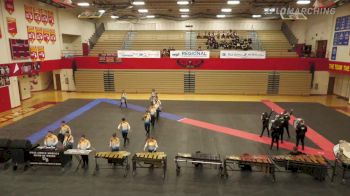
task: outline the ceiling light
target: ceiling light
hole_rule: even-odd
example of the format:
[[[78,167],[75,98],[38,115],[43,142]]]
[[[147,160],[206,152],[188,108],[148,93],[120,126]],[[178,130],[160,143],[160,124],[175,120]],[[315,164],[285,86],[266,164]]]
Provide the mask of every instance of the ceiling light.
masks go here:
[[[102,9],[97,11],[100,13],[105,13],[106,11]]]
[[[230,8],[225,8],[221,9],[221,12],[232,12],[232,9]]]
[[[146,18],[155,18],[155,16],[153,15],[147,15]]]
[[[225,15],[216,15],[217,18],[225,18],[227,16]]]
[[[256,15],[252,15],[253,18],[260,18],[262,16],[258,14]]]
[[[235,5],[240,4],[240,1],[238,0],[231,0],[227,1],[227,4],[231,5]]]
[[[298,4],[303,5],[310,4],[310,0],[298,0],[297,3]]]
[[[138,9],[138,12],[143,13],[148,13],[148,10],[146,9]]]
[[[177,1],[177,4],[180,5],[188,5],[189,3],[189,1]]]
[[[111,17],[112,19],[116,19],[120,17],[118,16],[112,15]]]
[[[178,10],[181,12],[189,12],[189,9],[185,8],[183,8]]]
[[[78,3],[77,4],[77,5],[82,7],[86,7],[90,5],[88,2],[80,2]]]
[[[190,16],[188,15],[181,15],[182,18],[188,18]]]
[[[136,5],[145,5],[145,2],[143,1],[135,1],[131,4]]]

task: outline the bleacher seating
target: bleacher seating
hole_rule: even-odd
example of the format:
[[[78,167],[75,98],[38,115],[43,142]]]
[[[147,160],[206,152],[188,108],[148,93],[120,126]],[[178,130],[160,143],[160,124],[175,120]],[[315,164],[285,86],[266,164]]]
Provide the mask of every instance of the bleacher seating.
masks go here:
[[[123,46],[124,40],[127,34],[127,31],[105,31],[99,39],[96,44],[90,52],[89,56],[96,56],[100,53],[117,53],[117,50],[121,49]]]
[[[157,50],[168,49],[169,47],[180,50],[186,48],[185,43],[185,31],[137,31],[131,41],[129,46],[127,46],[127,49],[138,50]]]

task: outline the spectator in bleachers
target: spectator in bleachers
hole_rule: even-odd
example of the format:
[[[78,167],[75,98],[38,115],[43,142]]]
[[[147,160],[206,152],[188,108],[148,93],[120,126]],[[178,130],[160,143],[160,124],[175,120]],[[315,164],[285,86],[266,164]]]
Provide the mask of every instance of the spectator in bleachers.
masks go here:
[[[252,48],[252,44],[253,42],[251,38],[242,39],[241,40],[236,31],[230,30],[228,31],[224,31],[220,32],[220,31],[209,32],[205,32],[203,37],[201,36],[199,32],[197,38],[203,38],[207,39],[206,46],[207,44],[207,49],[224,49],[245,50],[251,50]]]

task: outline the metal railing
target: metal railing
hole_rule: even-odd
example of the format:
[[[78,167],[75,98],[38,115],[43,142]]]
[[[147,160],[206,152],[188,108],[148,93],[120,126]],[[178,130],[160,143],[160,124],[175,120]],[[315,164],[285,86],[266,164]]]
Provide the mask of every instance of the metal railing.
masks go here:
[[[285,22],[283,22],[281,28],[281,29],[283,33],[286,37],[289,43],[294,46],[298,43],[298,40],[289,27]],[[295,49],[294,47],[293,49]]]
[[[94,47],[98,40],[105,31],[104,23],[101,23],[96,29],[94,34],[93,34],[89,40],[90,49],[92,49]]]

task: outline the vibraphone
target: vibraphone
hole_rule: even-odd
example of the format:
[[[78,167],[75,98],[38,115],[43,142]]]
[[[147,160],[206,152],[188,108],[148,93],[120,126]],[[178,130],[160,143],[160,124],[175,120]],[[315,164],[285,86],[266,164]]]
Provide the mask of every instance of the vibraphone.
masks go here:
[[[278,155],[276,156],[272,156],[272,159],[275,163],[277,165],[286,169],[284,170],[295,172],[299,172],[311,175],[312,176],[316,179],[320,181],[326,180],[325,179],[328,174],[329,163],[328,162],[323,156],[319,155]]]
[[[222,175],[222,176],[227,178],[228,176],[228,171],[241,171],[247,169],[250,171],[255,172],[262,172],[267,173],[271,175],[274,181],[276,180],[275,173],[275,166],[271,159],[266,155],[253,155],[243,154],[245,155],[237,156],[234,155],[228,156],[224,159],[224,169]]]
[[[39,147],[33,149],[29,151],[29,163],[30,165],[43,166],[59,166],[63,167],[70,161],[69,156],[65,156],[63,149],[61,150],[54,147],[37,146]]]
[[[223,166],[223,162],[222,162],[219,154],[211,154],[205,153],[197,152],[192,154],[188,153],[178,153],[175,157],[176,171],[177,175],[179,175],[181,170],[180,163],[183,162],[187,163],[191,163],[197,167],[205,165],[214,166],[215,166],[215,169],[219,169],[220,175],[222,172]]]
[[[335,145],[333,149],[336,160],[334,161],[333,172],[331,181],[333,182],[337,172],[337,170],[339,167],[342,171],[342,182],[345,183],[346,181],[346,173],[350,168],[350,145],[349,143],[344,141],[339,144]]]
[[[137,174],[136,173],[136,168],[158,168],[163,169],[163,178],[164,180],[166,176],[167,162],[167,155],[163,152],[139,152],[141,153],[137,153],[132,157],[133,175]]]
[[[78,170],[80,165],[81,165],[82,161],[81,155],[86,155],[88,156],[91,152],[92,154],[93,150],[89,150],[73,149],[69,149],[65,151],[64,154],[67,155],[74,155],[76,158],[78,162],[78,164],[76,168],[76,172]]]
[[[95,170],[95,174],[100,169],[114,169],[118,167],[125,170],[124,175],[124,177],[126,177],[128,173],[130,167],[129,164],[129,158],[130,152],[124,151],[119,151],[115,152],[97,152],[95,155],[95,163],[96,165]],[[106,159],[110,165],[112,166],[108,167],[101,168],[98,163],[98,159]]]

